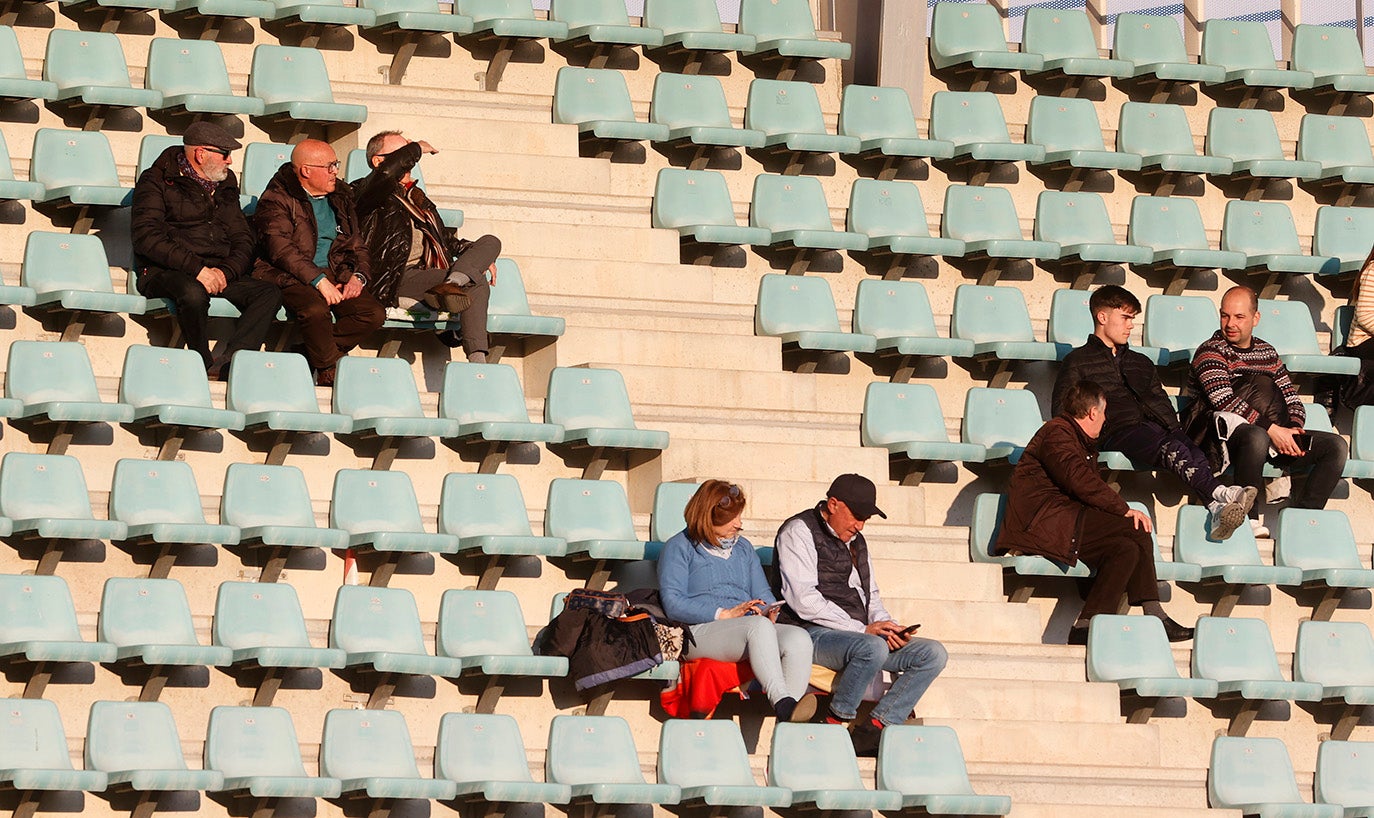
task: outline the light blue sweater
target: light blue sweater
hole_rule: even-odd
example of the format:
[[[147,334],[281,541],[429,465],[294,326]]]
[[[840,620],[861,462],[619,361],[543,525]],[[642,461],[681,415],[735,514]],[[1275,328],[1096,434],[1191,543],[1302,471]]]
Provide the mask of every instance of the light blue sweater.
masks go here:
[[[661,601],[669,617],[688,624],[698,624],[715,620],[717,609],[731,607],[752,599],[760,599],[766,604],[772,605],[776,600],[765,578],[759,558],[747,539],[740,537],[732,548],[728,560],[705,552],[704,546],[692,543],[683,530],[665,542],[657,564]]]

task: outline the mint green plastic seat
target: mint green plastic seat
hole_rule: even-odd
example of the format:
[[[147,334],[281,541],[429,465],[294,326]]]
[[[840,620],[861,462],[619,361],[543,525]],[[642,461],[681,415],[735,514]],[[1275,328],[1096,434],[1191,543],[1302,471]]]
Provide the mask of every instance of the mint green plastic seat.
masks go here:
[[[876,767],[877,789],[895,791],[901,795],[903,809],[920,809],[929,814],[968,815],[1006,815],[1011,811],[1012,801],[1008,796],[978,795],[970,783],[962,749],[955,731],[947,726],[892,725],[882,731]]]
[[[944,237],[962,240],[965,244],[965,257],[983,254],[990,258],[1057,259],[1061,250],[1055,242],[1024,239],[1019,218],[1008,190],[1004,188],[952,184],[946,188],[941,232]]]
[[[242,430],[245,420],[242,412],[213,408],[203,360],[192,350],[133,345],[126,350],[118,396],[119,402],[133,407],[132,423],[152,428],[165,426],[180,428]]]
[[[44,187],[43,198],[34,201],[51,202],[65,200],[77,205],[89,205],[105,207],[121,207],[131,203],[132,188],[121,185],[107,137],[103,133],[49,128],[41,128],[35,133],[29,178]]]
[[[1164,197],[1136,196],[1132,203],[1127,243],[1153,248],[1155,264],[1167,263],[1178,267],[1202,269],[1243,269],[1246,264],[1246,256],[1239,252],[1212,249],[1207,239],[1200,212],[1194,200],[1181,197]]]
[[[1184,110],[1179,105],[1127,102],[1121,106],[1116,145],[1118,151],[1142,156],[1142,168],[1169,172],[1227,175],[1233,172],[1234,162],[1227,157],[1198,155]]]
[[[280,167],[289,162],[293,146],[270,143],[253,142],[246,145],[242,166],[242,172],[239,176],[240,188],[240,202],[246,213],[250,214],[254,212],[257,200]]]
[[[346,665],[351,668],[369,668],[383,674],[426,675],[447,678],[459,678],[466,664],[458,658],[431,655],[426,649],[414,596],[406,589],[344,585],[337,590],[330,630],[330,646],[346,652]]]
[[[247,95],[262,99],[264,103],[263,115],[270,118],[341,123],[361,123],[367,119],[367,109],[363,105],[335,103],[322,54],[316,49],[261,44],[254,48]],[[324,6],[334,12],[357,13],[367,20],[372,19],[372,12],[362,9],[339,7]],[[294,16],[295,11],[319,6],[291,6],[280,10]],[[348,21],[339,24],[348,25],[367,23]]]
[[[1249,618],[1204,616],[1197,620],[1194,648],[1192,655],[1192,675],[1196,678],[1214,679],[1218,684],[1219,696],[1234,695],[1247,700],[1290,701],[1321,701],[1323,687],[1317,683],[1285,680],[1280,671],[1268,627],[1263,620]]]
[[[668,447],[669,432],[658,430],[641,429],[636,426],[623,376],[618,371],[611,369],[557,367],[551,371],[544,411],[544,422],[563,427],[563,442],[580,442],[590,447],[628,449],[660,450]]]
[[[1207,538],[1207,510],[1202,506],[1184,505],[1178,511],[1173,552],[1174,560],[1202,566],[1202,580],[1218,580],[1231,584],[1245,585],[1249,584],[1293,586],[1301,585],[1301,570],[1294,567],[1262,564],[1253,533],[1248,526],[1242,525],[1224,542],[1215,542]]]
[[[571,789],[567,784],[533,782],[523,740],[517,722],[510,715],[465,713],[446,713],[440,721],[434,759],[435,778],[453,781],[457,789],[457,798],[460,802],[566,804],[571,798]]]
[[[1339,259],[1339,273],[1348,273],[1358,271],[1369,254],[1371,241],[1374,241],[1374,210],[1366,207],[1339,207],[1330,205],[1318,207],[1314,229],[1313,255]]]
[[[454,361],[446,366],[439,399],[439,416],[457,423],[447,436],[467,440],[531,442],[561,442],[562,428],[554,424],[531,422],[524,393],[518,375],[511,366],[503,364],[478,364]]]
[[[439,3],[434,0],[360,0],[359,5],[375,14],[372,26],[378,29],[395,29],[431,33],[463,35],[473,33],[474,27],[471,19],[457,12],[442,11]]]
[[[1371,150],[1369,135],[1359,120],[1345,117],[1307,114],[1301,120],[1296,156],[1300,161],[1315,161],[1321,166],[1314,178],[1339,180],[1349,184],[1374,184],[1374,154]]]
[[[668,125],[652,122],[641,122],[636,119],[624,77],[619,71],[567,66],[560,68],[556,76],[553,103],[553,122],[577,125],[580,134],[589,134],[598,139],[607,140],[664,142],[668,140],[670,132]]]
[[[1041,68],[1027,73],[1055,71],[1068,76],[1127,78],[1134,74],[1134,64],[1121,59],[1105,59],[1098,56],[1098,44],[1093,35],[1086,12],[1070,8],[1062,9],[1044,6],[1026,8],[1024,20],[1022,46],[1023,52],[1039,55],[1043,61]]]
[[[1343,476],[1355,478],[1367,478],[1374,477],[1374,407],[1361,406],[1356,409],[1350,440],[1350,453]]]
[[[546,767],[546,781],[571,786],[571,803],[616,804],[678,804],[681,790],[676,785],[645,782],[629,726],[622,718],[602,716],[557,716],[550,722]]]
[[[266,19],[276,11],[271,0],[172,0],[171,14],[179,14],[194,15],[213,18],[217,17],[234,18],[253,18]]]
[[[1245,815],[1255,815],[1261,818],[1339,818],[1346,814],[1340,806],[1306,803],[1299,792],[1287,748],[1282,740],[1273,738],[1248,738],[1220,736],[1213,740],[1208,775],[1208,801],[1211,808],[1239,810]]]
[[[1036,218],[1034,232],[1034,239],[1058,244],[1061,259],[1077,258],[1082,261],[1115,264],[1147,265],[1153,261],[1154,251],[1144,246],[1118,243],[1104,202],[1100,194],[1089,192],[1043,191],[1037,199]]]
[[[232,666],[244,669],[265,669],[272,678],[279,679],[282,669],[303,668],[342,668],[346,659],[344,652],[336,648],[314,647],[309,638],[297,591],[288,583],[269,583],[224,581],[218,585],[212,631],[212,644],[230,649]],[[262,685],[254,700],[258,705],[269,704],[276,687],[266,691],[266,701],[261,701],[266,685]]]
[[[1359,556],[1353,531],[1345,513],[1337,510],[1315,510],[1288,508],[1281,511],[1275,544],[1275,561],[1277,565],[1298,567],[1302,572],[1302,583],[1308,587],[1351,588],[1374,588],[1374,571],[1363,565]]]
[[[141,138],[135,178],[141,177],[161,155],[168,148],[174,146],[182,146],[183,142],[182,137],[158,134],[147,134]],[[162,299],[166,304],[170,305],[170,299]]]
[[[940,91],[932,97],[929,126],[931,138],[951,142],[954,146],[954,156],[979,161],[1038,162],[1044,161],[1045,149],[1040,145],[1013,143],[999,102],[994,94],[987,92],[962,92]],[[936,14],[945,6],[975,9],[983,8],[995,15],[995,10],[977,3],[937,3]]]
[[[760,148],[766,143],[762,131],[734,127],[723,89],[718,78],[712,76],[675,74],[663,72],[655,77],[649,117],[650,122],[667,126],[669,142],[706,146]]]
[[[1153,556],[1157,579],[1168,582],[1198,582],[1201,578],[1201,567],[1180,561],[1163,561],[1157,534],[1159,529],[1155,527],[1149,532],[1152,543]],[[1138,470],[1150,470],[1154,468],[1152,464],[1144,464],[1139,468],[1119,452],[1104,452],[1099,457],[1099,461],[1107,464],[1108,468],[1124,470],[1120,463],[1124,463],[1127,467]],[[1129,501],[1128,506],[1153,518],[1152,510],[1139,501]]]
[[[346,433],[352,430],[353,420],[345,415],[320,412],[312,378],[304,357],[299,354],[242,350],[235,354],[226,395],[226,408],[244,413],[246,428],[267,428],[272,430],[329,433]]]
[[[1360,359],[1326,355],[1319,347],[1309,307],[1301,301],[1260,299],[1259,310],[1263,326],[1262,337],[1275,347],[1281,359],[1290,371],[1320,374],[1358,375]]]
[[[1095,330],[1094,321],[1089,309],[1090,292],[1085,290],[1055,290],[1047,328],[1047,340],[1057,345],[1061,359],[1073,349],[1082,345]],[[1169,364],[1169,353],[1166,349],[1132,344],[1131,350],[1144,355],[1157,365]]]
[[[287,710],[275,707],[222,706],[213,707],[210,713],[204,748],[204,768],[221,772],[225,776],[221,792],[244,792],[258,799],[268,798],[337,797],[341,792],[341,782],[336,778],[311,776],[306,773],[300,754],[299,744],[291,716]]]
[[[212,770],[191,770],[187,768],[176,724],[170,708],[162,702],[131,702],[97,701],[91,704],[87,724],[84,756],[86,769],[105,773],[110,787],[126,787],[138,792],[215,791],[223,786],[223,774]]]
[[[1320,804],[1331,804],[1344,807],[1347,818],[1370,818],[1374,813],[1374,770],[1370,770],[1374,757],[1374,745],[1368,742],[1334,741],[1323,741],[1319,746],[1314,784],[1315,801]]]
[[[383,437],[451,437],[457,432],[457,424],[448,418],[431,418],[424,415],[410,362],[401,358],[368,358],[347,355],[338,362],[335,387],[332,391],[334,413],[352,418],[352,433],[357,434],[370,434]]]
[[[84,792],[100,793],[107,789],[109,782],[106,773],[96,770],[73,770],[67,738],[57,706],[53,701],[38,699],[6,699],[0,709],[0,783],[21,793],[16,811],[31,814],[36,810],[39,792],[52,791],[77,793]]]
[[[815,277],[766,274],[760,278],[755,315],[755,335],[780,337],[785,345],[794,345],[800,349],[839,352],[872,352],[876,350],[876,338],[858,333],[846,333],[841,330],[829,284],[823,279]]]
[[[1287,160],[1284,156],[1272,114],[1265,109],[1245,109],[1215,108],[1209,113],[1205,152],[1209,155],[1227,157],[1233,161],[1232,175],[1247,175],[1258,178],[1308,179],[1318,176],[1321,171],[1320,163],[1313,161]]]
[[[211,544],[233,545],[239,541],[239,531],[235,526],[207,524],[203,513],[200,494],[192,468],[184,461],[153,461],[123,457],[116,463],[110,494],[110,519],[125,523],[127,527],[126,541],[137,543],[149,542],[168,545]]]
[[[1368,75],[1363,54],[1353,28],[1307,24],[1300,24],[1295,28],[1291,50],[1291,60],[1293,69],[1312,73],[1314,88],[1357,94],[1374,94],[1374,76]]]
[[[776,54],[781,58],[827,59],[848,60],[853,52],[849,43],[824,41],[817,39],[811,4],[805,0],[742,0],[739,9],[738,32],[753,37],[755,42],[751,49],[740,51],[747,54]]]
[[[568,24],[555,20],[540,20],[535,18],[531,0],[456,0],[455,11],[473,20],[473,32],[480,33],[488,32],[497,37],[562,40],[568,37]]]
[[[867,236],[869,250],[884,249],[894,254],[930,256],[962,257],[966,247],[961,240],[930,236],[924,207],[918,187],[911,181],[856,179],[852,186],[847,217],[847,228],[849,232]]]
[[[9,150],[4,138],[0,134],[0,200],[43,200],[46,191],[40,182],[18,180],[14,176]],[[22,288],[10,286],[0,286],[0,303],[22,303],[18,293]],[[4,78],[0,76],[0,92],[3,91]],[[0,59],[3,59],[3,52],[0,52]],[[27,297],[32,298],[31,291]],[[0,32],[5,29],[0,26]],[[0,94],[0,100],[4,95]]]
[[[1117,15],[1114,29],[1112,55],[1115,59],[1127,61],[1133,65],[1132,77],[1152,76],[1164,81],[1215,83],[1225,81],[1225,71],[1221,66],[1191,63],[1184,44],[1180,22],[1172,16],[1123,13]]]
[[[866,237],[857,233],[833,229],[829,208],[819,179],[811,176],[784,176],[758,173],[754,180],[749,226],[770,231],[772,245],[825,250],[865,250],[869,246]]]
[[[303,472],[294,466],[233,463],[226,469],[220,514],[222,522],[240,528],[240,544],[273,547],[312,547],[332,549],[347,548],[349,539],[348,533],[338,529],[317,526]]]
[[[438,531],[458,537],[459,553],[476,552],[490,557],[509,556],[564,556],[566,543],[558,537],[533,536],[524,499],[517,480],[509,474],[470,474],[450,473],[444,479],[439,509]]]
[[[968,390],[965,397],[961,438],[963,442],[984,446],[987,460],[1006,458],[1011,463],[1017,462],[1025,446],[1044,422],[1035,394],[1024,390],[1000,389],[977,387]]]
[[[770,231],[761,227],[739,226],[724,177],[719,171],[664,168],[658,172],[652,209],[653,227],[676,230],[683,238],[706,244],[741,245],[769,245],[772,240]]]
[[[1359,622],[1309,621],[1300,622],[1294,658],[1293,673],[1295,681],[1316,683],[1322,686],[1323,700],[1362,706],[1374,704],[1374,638],[1366,624]]]
[[[105,402],[101,400],[89,359],[84,346],[74,342],[15,341],[9,347],[6,371],[5,396],[19,401],[23,406],[10,416],[22,418],[36,418],[54,423],[127,422],[133,419],[133,407],[120,402]]]
[[[967,67],[978,70],[1035,72],[1043,69],[1044,59],[1039,54],[1009,50],[1001,16],[991,4],[978,3],[936,2],[934,6],[929,47],[932,65],[938,70]]]
[[[951,324],[951,336],[974,342],[974,356],[989,356],[1004,360],[1036,360],[1051,361],[1060,359],[1058,344],[1035,341],[1023,292],[1013,287],[966,285],[956,287]]]
[[[1215,698],[1218,692],[1218,683],[1213,679],[1180,678],[1161,620],[1152,616],[1127,616],[1102,614],[1091,618],[1087,648],[1087,676],[1089,681],[1115,683],[1124,691],[1143,697],[1186,697],[1206,699]]]
[[[545,535],[565,540],[568,555],[584,555],[588,558],[600,560],[637,560],[645,558],[646,544],[636,534],[624,488],[618,483],[608,481],[556,478],[549,483],[544,524]]]
[[[644,0],[642,18],[644,25],[663,31],[663,46],[675,46],[688,51],[753,52],[756,42],[755,38],[748,33],[728,33],[723,31],[719,8],[713,0]]]
[[[301,23],[322,25],[372,27],[375,23],[375,12],[362,6],[354,7],[345,6],[341,0],[272,0],[274,11],[263,19],[272,20],[297,20]]]
[[[1340,259],[1332,257],[1317,257],[1303,253],[1291,212],[1284,202],[1254,202],[1233,200],[1228,202],[1225,212],[1221,240],[1221,250],[1244,253],[1246,269],[1263,269],[1271,272],[1307,275],[1320,273],[1335,274],[1339,272]]]
[[[82,639],[68,585],[61,577],[5,574],[0,576],[0,656],[12,663],[21,661],[34,665],[25,695],[31,697],[41,696],[54,664],[73,663],[107,662],[115,659],[115,645],[100,641],[92,642]],[[5,752],[8,742],[0,742],[0,753]],[[0,769],[15,765],[3,764]]]
[[[983,462],[988,454],[985,447],[974,443],[950,442],[945,426],[944,413],[934,390],[929,384],[873,382],[867,387],[861,424],[861,441],[863,445],[886,448],[893,456],[924,463],[943,462]]]
[[[791,803],[791,792],[785,788],[759,786],[754,779],[749,759],[739,727],[733,721],[669,719],[663,723],[659,743],[658,781],[681,789],[681,804],[698,803],[713,807],[737,806],[786,807]]]
[[[0,26],[0,99],[11,100],[55,100],[58,91],[56,83],[46,80],[34,80],[27,77],[23,62],[23,57],[14,28],[8,26]]]
[[[487,329],[489,334],[514,339],[531,337],[556,339],[565,332],[565,319],[561,317],[537,315],[532,314],[522,276],[517,263],[511,258],[498,258],[497,263],[498,285],[491,288],[488,309]],[[457,214],[461,222],[461,210]]]
[[[876,351],[914,356],[969,357],[974,354],[973,341],[962,338],[945,338],[938,335],[929,299],[924,286],[918,281],[865,280],[860,283],[857,291],[853,319],[853,331],[876,337]]]
[[[8,534],[54,540],[119,540],[125,538],[127,529],[124,523],[111,520],[97,520],[93,518],[85,479],[78,459],[67,455],[32,454],[12,451],[0,458],[0,517],[7,518]],[[51,566],[45,571],[41,562],[39,573],[51,573]],[[16,371],[11,368],[9,378]]]
[[[421,519],[418,503],[410,477],[406,472],[351,469],[340,469],[335,473],[330,514],[330,526],[349,532],[349,547],[380,552],[435,553],[447,554],[456,553],[459,548],[458,537],[448,534],[427,532]]]
[[[1272,41],[1266,26],[1260,22],[1231,19],[1209,19],[1203,25],[1200,63],[1221,67],[1225,74],[1220,83],[1238,83],[1246,86],[1294,89],[1308,89],[1314,86],[1314,75],[1309,71],[1277,69]]]
[[[183,109],[189,112],[229,114],[256,116],[264,112],[264,102],[254,97],[238,96],[232,92],[225,62],[219,45],[209,40],[187,40],[159,37],[152,40],[149,49],[145,86],[162,94],[161,109]]]
[[[631,26],[625,4],[619,0],[551,0],[549,7],[549,19],[567,24],[568,30],[566,41],[586,40],[594,44],[606,44],[616,46],[641,46],[645,48],[655,48],[663,45],[664,36],[662,31],[647,25]]]
[[[561,656],[537,656],[533,654],[524,618],[517,597],[509,591],[491,590],[451,590],[445,591],[441,599],[436,631],[437,655],[463,659],[465,671],[476,672],[489,676],[564,677],[568,672],[568,658]]]
[[[1036,555],[999,554],[994,552],[1005,509],[1006,499],[1003,495],[984,493],[975,497],[970,528],[970,558],[973,563],[997,564],[1019,576],[1054,576],[1089,577],[1093,573],[1081,560],[1070,567]]]
[[[201,645],[197,639],[186,594],[180,582],[170,579],[150,579],[110,578],[104,584],[96,638],[116,646],[116,662],[153,668],[154,676],[165,676],[167,666],[228,666],[232,661],[232,651],[227,647]]]
[[[158,90],[138,89],[131,87],[125,55],[119,39],[115,33],[54,29],[48,35],[44,66],[43,79],[56,85],[55,101],[78,101],[87,106],[131,107],[159,108],[162,104],[162,95]]]
[[[320,774],[340,780],[343,794],[373,799],[373,807],[382,799],[450,800],[456,795],[456,785],[451,781],[421,778],[415,758],[415,749],[403,714],[397,711],[335,708],[326,712],[320,748]]]
[[[896,811],[902,808],[902,794],[890,790],[866,788],[861,780],[853,745],[843,725],[830,724],[779,723],[775,726],[768,761],[768,785],[791,789],[793,806],[807,805],[822,810],[869,810]]]
[[[861,141],[857,137],[832,134],[827,131],[815,88],[811,83],[761,79],[750,82],[744,127],[764,133],[764,146],[799,153],[824,154],[828,153],[857,154],[861,149]]]
[[[63,310],[77,312],[121,313],[140,315],[146,311],[147,302],[142,296],[114,292],[110,275],[110,267],[103,244],[97,236],[39,231],[32,231],[27,235],[21,272],[21,284],[35,290],[35,307],[41,310]]]
[[[914,111],[907,91],[902,88],[849,85],[844,88],[837,128],[839,135],[860,139],[858,153],[890,157],[923,157],[944,159],[953,158],[954,144],[944,140],[919,138]]]
[[[702,485],[696,482],[660,482],[656,488],[651,518],[651,540],[661,544],[686,528],[685,513],[686,504]]]
[[[1140,170],[1143,162],[1138,155],[1106,150],[1094,104],[1086,98],[1053,97],[1038,95],[1031,100],[1026,136],[1026,143],[1044,148],[1044,158],[1030,161],[1034,164],[1057,165],[1104,170]]]

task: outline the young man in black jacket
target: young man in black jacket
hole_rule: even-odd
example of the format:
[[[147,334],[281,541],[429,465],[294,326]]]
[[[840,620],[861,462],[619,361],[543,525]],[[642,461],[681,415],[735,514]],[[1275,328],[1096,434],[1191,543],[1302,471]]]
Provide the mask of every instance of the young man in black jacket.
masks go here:
[[[1100,449],[1119,451],[1135,462],[1169,470],[1178,475],[1211,512],[1210,538],[1223,541],[1245,521],[1258,493],[1254,488],[1222,485],[1213,474],[1207,457],[1182,428],[1158,376],[1155,365],[1143,355],[1128,348],[1129,337],[1142,306],[1136,297],[1122,287],[1107,284],[1094,291],[1088,305],[1094,321],[1094,332],[1083,345],[1070,352],[1061,363],[1052,398],[1052,415],[1061,413],[1063,396],[1073,385],[1085,379],[1098,383],[1106,393],[1107,420],[1100,437]]]

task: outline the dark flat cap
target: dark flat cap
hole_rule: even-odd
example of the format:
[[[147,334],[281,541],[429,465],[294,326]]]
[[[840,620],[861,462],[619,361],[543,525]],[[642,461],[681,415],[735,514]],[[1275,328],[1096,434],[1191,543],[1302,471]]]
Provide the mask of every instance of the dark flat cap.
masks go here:
[[[187,129],[183,138],[183,145],[188,146],[206,146],[226,150],[236,150],[242,147],[240,143],[227,130],[220,126],[206,121],[198,121],[191,124]]]

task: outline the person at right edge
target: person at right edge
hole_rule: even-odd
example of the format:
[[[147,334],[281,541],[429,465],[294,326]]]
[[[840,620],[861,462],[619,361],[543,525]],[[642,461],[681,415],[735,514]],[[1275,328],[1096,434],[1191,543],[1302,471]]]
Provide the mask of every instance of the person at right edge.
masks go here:
[[[1353,284],[1348,303],[1352,314],[1343,345],[1332,351],[1332,355],[1357,358],[1361,362],[1358,376],[1326,375],[1318,377],[1314,385],[1314,402],[1326,410],[1333,422],[1340,403],[1354,410],[1361,406],[1374,404],[1374,250],[1371,250]]]
[[[994,551],[1019,555],[1038,555],[1068,566],[1080,560],[1095,572],[1080,615],[1069,630],[1068,644],[1086,645],[1090,621],[1096,614],[1116,614],[1123,592],[1131,605],[1141,606],[1146,614],[1160,618],[1169,641],[1191,640],[1194,630],[1172,620],[1161,607],[1149,515],[1128,506],[1125,500],[1102,479],[1097,464],[1097,442],[1106,420],[1107,399],[1102,387],[1091,381],[1078,381],[1063,393],[1061,413],[1043,425],[1030,440],[1013,472],[1007,491],[1007,504]]]

